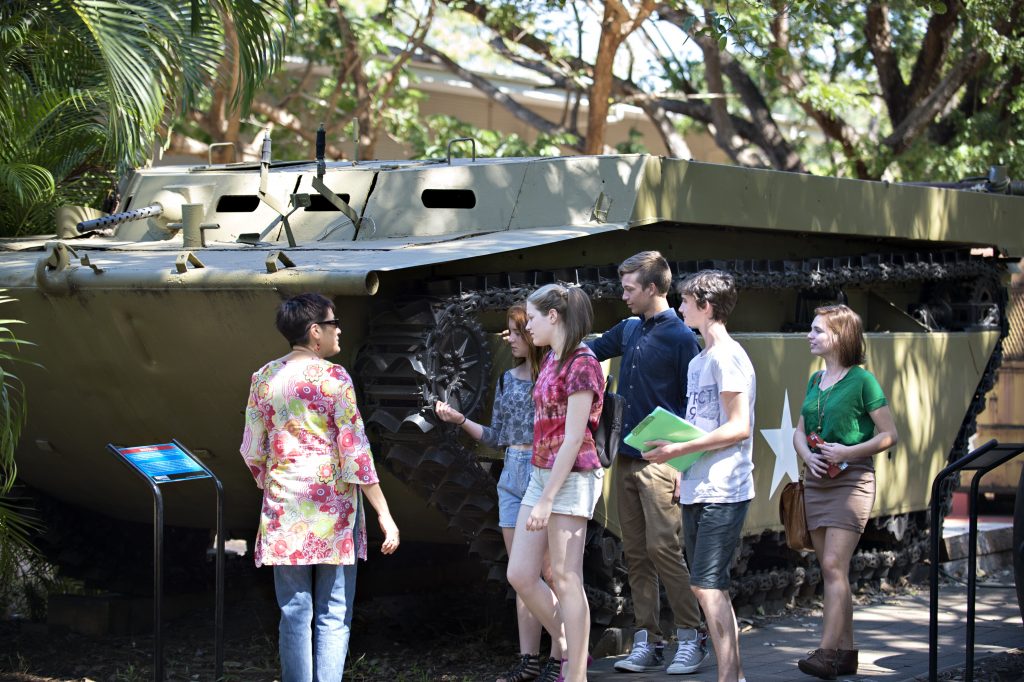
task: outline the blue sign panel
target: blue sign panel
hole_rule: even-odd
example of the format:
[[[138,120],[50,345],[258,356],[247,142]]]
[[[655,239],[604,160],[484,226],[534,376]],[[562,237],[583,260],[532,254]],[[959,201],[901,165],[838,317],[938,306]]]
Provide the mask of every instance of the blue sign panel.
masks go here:
[[[181,480],[209,478],[210,474],[187,452],[174,443],[127,447],[111,446],[118,454],[122,455],[129,464],[156,483],[164,483]]]

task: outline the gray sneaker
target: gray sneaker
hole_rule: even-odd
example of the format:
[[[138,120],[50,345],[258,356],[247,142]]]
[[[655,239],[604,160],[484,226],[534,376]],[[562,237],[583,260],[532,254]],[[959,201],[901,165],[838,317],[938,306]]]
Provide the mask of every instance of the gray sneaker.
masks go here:
[[[633,647],[630,653],[625,659],[618,661],[614,664],[614,670],[628,672],[646,672],[660,670],[663,665],[663,651],[661,647],[648,642],[648,634],[646,630],[639,630],[634,634]]]
[[[685,674],[695,672],[706,659],[709,654],[706,644],[707,635],[694,629],[679,628],[676,633],[679,644],[672,661],[665,671],[669,674]]]

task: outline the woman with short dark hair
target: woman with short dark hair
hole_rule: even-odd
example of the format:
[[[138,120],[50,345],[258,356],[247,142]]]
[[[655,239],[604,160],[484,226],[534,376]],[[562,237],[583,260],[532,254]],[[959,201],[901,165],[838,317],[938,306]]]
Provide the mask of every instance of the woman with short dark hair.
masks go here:
[[[283,682],[340,682],[347,654],[356,576],[356,558],[366,559],[366,535],[363,496],[374,506],[384,537],[381,553],[390,554],[399,546],[399,534],[381,490],[350,377],[344,368],[325,359],[340,352],[340,330],[333,303],[321,294],[306,293],[282,302],[276,317],[277,328],[292,347],[289,353],[264,365],[252,376],[241,453],[264,496],[254,554],[256,566],[273,565],[276,597],[281,610],[279,647]]]
[[[865,360],[863,327],[860,317],[845,304],[817,307],[808,337],[811,354],[824,359],[825,368],[811,376],[794,438],[794,446],[805,464],[805,506],[808,526],[824,579],[823,630],[819,648],[798,663],[799,669],[807,674],[824,679],[834,679],[839,675],[856,674],[858,653],[853,647],[852,616],[852,597],[848,578],[850,561],[870,516],[875,494],[873,455],[895,446],[898,434],[884,392],[873,375],[860,366]]]

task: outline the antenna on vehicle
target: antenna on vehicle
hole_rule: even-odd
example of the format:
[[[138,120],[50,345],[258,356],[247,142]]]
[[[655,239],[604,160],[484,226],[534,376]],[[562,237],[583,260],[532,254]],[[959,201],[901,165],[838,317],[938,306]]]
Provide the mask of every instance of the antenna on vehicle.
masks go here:
[[[311,182],[312,187],[322,196],[336,208],[342,212],[352,221],[356,235],[361,224],[361,218],[347,202],[324,184],[323,179],[326,170],[324,156],[326,144],[326,130],[322,122],[317,130],[316,145],[316,154],[317,172],[316,176]]]
[[[288,216],[300,207],[295,206],[286,214],[284,209],[277,200],[268,193],[267,189],[271,159],[271,139],[269,126],[266,130],[262,146],[260,166],[260,182],[258,192],[260,199],[278,213],[279,217],[272,222],[264,232],[266,234],[279,222],[283,222],[284,229],[290,248],[297,245],[290,225],[288,221]]]
[[[323,123],[321,122],[317,131],[315,147],[317,172],[317,178],[321,180],[325,172],[325,158],[326,136],[326,131]]]
[[[360,153],[360,128],[358,118],[353,118],[353,131],[354,153],[352,164],[355,165],[359,161]]]

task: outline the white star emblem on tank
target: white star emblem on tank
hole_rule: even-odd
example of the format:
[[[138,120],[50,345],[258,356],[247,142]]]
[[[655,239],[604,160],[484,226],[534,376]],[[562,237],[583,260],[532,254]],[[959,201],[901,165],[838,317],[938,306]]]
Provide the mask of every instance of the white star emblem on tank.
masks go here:
[[[782,480],[784,474],[788,474],[792,481],[797,481],[799,477],[798,458],[793,442],[793,436],[796,429],[792,421],[789,398],[787,389],[784,398],[784,403],[779,429],[761,429],[760,432],[770,446],[776,457],[773,472],[770,496],[773,496]]]

